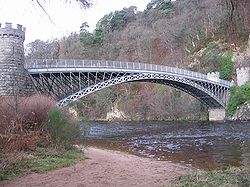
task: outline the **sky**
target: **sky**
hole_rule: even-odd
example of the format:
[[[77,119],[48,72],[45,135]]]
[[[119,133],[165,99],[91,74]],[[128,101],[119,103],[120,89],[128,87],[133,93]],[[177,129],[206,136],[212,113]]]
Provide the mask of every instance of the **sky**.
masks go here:
[[[99,20],[105,15],[116,10],[120,10],[124,7],[135,6],[141,11],[145,9],[150,0],[92,0],[93,4],[91,8],[87,9],[81,9],[79,5],[73,0],[39,0],[53,21],[51,22],[44,12],[38,5],[36,1],[28,0],[0,0],[0,22],[3,28],[6,21],[7,22],[14,23],[12,27],[16,28],[16,24],[20,24],[26,27],[26,37],[25,42],[26,44],[38,39],[46,41],[46,40],[56,38],[60,38],[68,35],[73,32],[79,32],[81,24],[87,21],[90,27],[90,31],[93,31],[98,20]]]

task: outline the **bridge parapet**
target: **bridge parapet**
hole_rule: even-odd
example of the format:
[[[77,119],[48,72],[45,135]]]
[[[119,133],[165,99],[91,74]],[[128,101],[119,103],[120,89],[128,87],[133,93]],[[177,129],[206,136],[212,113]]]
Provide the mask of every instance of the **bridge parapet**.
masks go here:
[[[118,61],[114,61],[92,60],[79,60],[57,59],[45,59],[43,60],[28,60],[25,65],[26,69],[33,69],[33,71],[39,71],[39,69],[47,69],[48,72],[50,68],[63,68],[67,69],[74,68],[78,68],[76,69],[83,68],[85,69],[90,68],[101,68],[113,70],[118,69],[116,70],[122,71],[122,70],[138,72],[145,71],[161,72],[166,73],[182,75],[192,78],[202,80],[208,80],[230,87],[231,83],[230,82],[219,79],[209,79],[209,75],[207,75],[200,73],[182,69],[179,68],[160,65],[145,63],[126,62]],[[211,74],[211,76],[214,75],[215,74]]]

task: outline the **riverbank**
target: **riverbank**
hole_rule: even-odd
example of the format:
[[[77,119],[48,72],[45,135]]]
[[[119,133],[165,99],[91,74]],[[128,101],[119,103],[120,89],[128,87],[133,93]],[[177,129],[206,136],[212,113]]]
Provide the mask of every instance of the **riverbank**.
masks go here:
[[[90,147],[84,150],[86,156],[91,159],[78,162],[76,165],[66,168],[64,168],[43,174],[38,174],[34,173],[11,181],[6,181],[0,182],[0,186],[9,187],[19,187],[23,186],[27,187],[36,186],[43,186],[50,187],[63,186],[74,187],[78,186],[91,187],[111,187],[117,186],[121,187],[134,186],[153,187],[164,186],[167,182],[175,177],[191,172],[193,169],[170,163],[166,161],[158,161],[146,158],[139,157],[120,152],[100,149]]]

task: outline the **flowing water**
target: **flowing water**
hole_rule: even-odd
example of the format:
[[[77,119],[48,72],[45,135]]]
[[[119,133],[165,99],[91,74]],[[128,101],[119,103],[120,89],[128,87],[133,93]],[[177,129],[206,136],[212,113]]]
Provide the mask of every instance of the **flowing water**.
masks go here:
[[[89,145],[107,149],[123,151],[132,154],[144,157],[147,157],[159,160],[166,160],[175,163],[180,163],[203,169],[211,169],[220,168],[226,166],[250,166],[250,122],[226,122],[222,123],[200,122],[154,122],[147,121],[143,122],[89,122],[85,124],[82,124],[83,129],[88,129],[88,134],[84,141]]]

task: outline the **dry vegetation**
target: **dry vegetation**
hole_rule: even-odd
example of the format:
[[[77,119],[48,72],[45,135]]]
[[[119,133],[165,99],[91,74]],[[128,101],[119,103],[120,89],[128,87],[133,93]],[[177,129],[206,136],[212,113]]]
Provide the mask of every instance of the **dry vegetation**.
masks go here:
[[[0,97],[0,114],[1,118],[0,125],[0,133],[1,149],[12,151],[31,150],[35,148],[39,144],[45,144],[48,139],[48,114],[51,109],[56,105],[55,101],[50,98],[44,96],[36,95],[29,98],[19,97]]]

